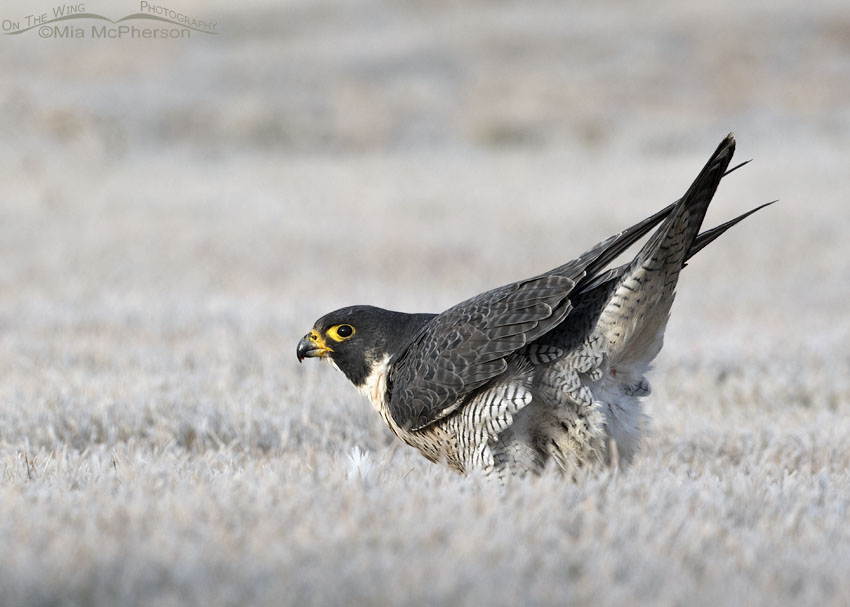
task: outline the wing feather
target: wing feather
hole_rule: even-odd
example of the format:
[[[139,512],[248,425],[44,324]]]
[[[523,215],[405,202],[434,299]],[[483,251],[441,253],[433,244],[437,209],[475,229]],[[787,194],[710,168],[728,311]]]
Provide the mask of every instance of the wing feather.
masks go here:
[[[452,413],[480,388],[506,371],[510,356],[561,324],[574,307],[570,299],[579,284],[579,292],[619,277],[624,270],[617,268],[597,278],[598,274],[619,255],[680,208],[687,196],[614,236],[604,240],[577,258],[544,274],[506,285],[478,295],[451,308],[433,318],[392,361],[388,378],[387,393],[390,414],[398,425],[407,430],[419,430]],[[703,241],[696,240],[693,253],[745,216],[705,233]],[[551,357],[551,353],[541,352],[541,359]],[[724,176],[738,168],[725,171]]]

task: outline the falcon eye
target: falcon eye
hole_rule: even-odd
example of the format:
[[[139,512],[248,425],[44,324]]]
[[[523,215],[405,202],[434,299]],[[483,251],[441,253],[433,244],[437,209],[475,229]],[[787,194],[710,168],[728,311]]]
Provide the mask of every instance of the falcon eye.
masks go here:
[[[355,332],[353,326],[346,324],[332,326],[326,333],[335,341],[340,342],[350,338]]]

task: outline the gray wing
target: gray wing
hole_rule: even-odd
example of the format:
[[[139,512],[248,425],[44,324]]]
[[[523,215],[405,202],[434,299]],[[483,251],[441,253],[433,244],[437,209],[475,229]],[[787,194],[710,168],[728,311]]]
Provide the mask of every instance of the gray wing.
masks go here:
[[[396,423],[404,429],[418,430],[449,414],[461,404],[463,398],[507,369],[507,358],[516,351],[557,325],[566,317],[571,307],[568,297],[577,279],[564,276],[542,276],[486,292],[449,309],[432,320],[393,363],[388,380],[389,410]]]
[[[698,231],[707,206],[720,179],[745,164],[726,170],[735,147],[731,134],[720,145],[686,194],[676,202],[622,232],[603,241],[579,257],[542,275],[507,285],[481,294],[453,307],[434,318],[393,361],[388,379],[388,398],[390,414],[399,426],[408,430],[418,430],[452,413],[476,390],[504,372],[508,366],[508,360],[515,352],[561,325],[573,309],[573,297],[599,286],[619,283],[634,265],[665,250],[674,235],[682,256],[666,255],[665,263],[676,265],[675,275],[688,258],[753,211],[698,236]],[[613,260],[662,221],[665,221],[632,263],[597,276]]]
[[[632,382],[642,381],[641,377],[662,346],[663,338],[679,275],[687,260],[729,228],[745,218],[746,214],[700,235],[699,231],[707,209],[734,153],[735,141],[731,133],[719,146],[691,185],[675,209],[664,221],[629,264],[586,279],[576,289],[575,304],[588,311],[598,310],[599,315],[595,325],[594,334],[602,338],[605,344],[604,350],[612,369],[616,368],[619,378],[626,369]],[[604,297],[601,307],[586,307],[578,302],[584,298],[577,293],[591,294],[595,291]]]
[[[463,399],[492,379],[505,371],[510,355],[562,323],[571,310],[570,295],[578,282],[587,275],[598,271],[667,217],[674,208],[674,204],[618,234],[603,241],[576,259],[539,276],[507,285],[478,295],[453,307],[434,318],[393,361],[388,379],[388,397],[390,413],[397,424],[406,430],[418,430],[448,415],[463,403]]]

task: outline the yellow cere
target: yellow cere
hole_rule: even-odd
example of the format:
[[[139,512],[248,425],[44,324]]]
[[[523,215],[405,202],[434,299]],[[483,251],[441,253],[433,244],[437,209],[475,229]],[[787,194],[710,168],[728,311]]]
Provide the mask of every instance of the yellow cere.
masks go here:
[[[321,355],[334,351],[326,343],[324,339],[317,331],[313,330],[308,334],[307,338],[317,346],[321,351]]]

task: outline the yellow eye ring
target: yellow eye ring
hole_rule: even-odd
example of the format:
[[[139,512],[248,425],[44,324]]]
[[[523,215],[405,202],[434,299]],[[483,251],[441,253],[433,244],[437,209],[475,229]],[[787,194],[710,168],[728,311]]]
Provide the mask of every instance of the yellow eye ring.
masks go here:
[[[339,324],[341,325],[336,325],[327,330],[327,335],[336,342],[341,342],[347,340],[355,334],[355,330],[354,327],[348,324]]]

